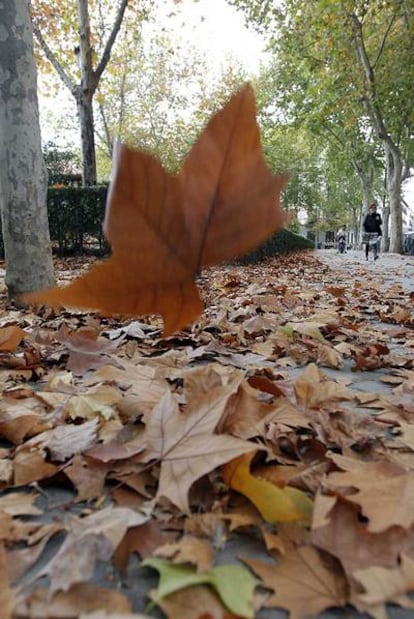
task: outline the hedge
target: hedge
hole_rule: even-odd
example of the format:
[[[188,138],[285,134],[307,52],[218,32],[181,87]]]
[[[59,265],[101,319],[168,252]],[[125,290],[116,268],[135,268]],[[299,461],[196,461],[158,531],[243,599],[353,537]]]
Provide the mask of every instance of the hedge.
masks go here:
[[[289,253],[295,251],[307,249],[314,249],[314,243],[307,239],[286,229],[282,229],[269,238],[268,240],[254,251],[236,261],[243,264],[253,264],[275,255]]]
[[[54,251],[62,255],[88,253],[103,254],[108,252],[109,248],[105,241],[102,230],[108,186],[91,187],[50,187],[48,191],[47,200],[50,234]],[[300,249],[312,248],[313,244],[306,239],[287,230],[282,230],[274,235],[258,249],[237,261],[244,263],[254,263],[276,254],[285,253]],[[0,231],[0,250],[3,254],[3,244]]]
[[[76,253],[81,254],[88,250],[103,253],[107,251],[107,249],[102,230],[108,186],[97,186],[95,187],[75,187],[49,188],[47,199],[50,235],[53,246],[60,254]]]
[[[50,234],[53,250],[60,255],[91,253],[103,254],[108,252],[108,246],[104,238],[102,230],[108,186],[91,187],[48,187],[47,204]],[[4,256],[3,240],[0,227],[0,254]]]

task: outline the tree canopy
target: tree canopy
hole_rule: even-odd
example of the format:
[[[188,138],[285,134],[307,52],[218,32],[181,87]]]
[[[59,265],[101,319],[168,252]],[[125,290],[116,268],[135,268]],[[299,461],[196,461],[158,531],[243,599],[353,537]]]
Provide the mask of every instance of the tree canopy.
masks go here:
[[[320,0],[310,3],[303,0],[287,0],[277,4],[252,0],[232,0],[232,3],[245,11],[248,21],[267,34],[274,57],[275,86],[274,91],[274,106],[278,111],[279,121],[307,127],[309,131],[337,147],[339,153],[345,152],[361,181],[366,203],[375,192],[375,179],[383,170],[389,211],[391,216],[391,251],[400,251],[402,240],[401,184],[408,175],[412,160],[413,96],[413,66],[414,54],[413,39],[414,17],[407,2],[350,0],[336,3]],[[382,162],[378,158],[378,149],[382,151]]]

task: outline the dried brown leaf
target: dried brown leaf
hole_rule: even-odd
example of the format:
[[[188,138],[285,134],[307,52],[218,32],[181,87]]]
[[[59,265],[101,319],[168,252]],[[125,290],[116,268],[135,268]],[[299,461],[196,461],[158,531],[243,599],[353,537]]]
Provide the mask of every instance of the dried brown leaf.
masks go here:
[[[273,592],[271,596],[264,601],[264,606],[272,608],[282,608],[290,612],[290,619],[300,619],[315,615],[329,608],[345,605],[347,600],[346,583],[343,573],[332,565],[326,563],[316,549],[310,546],[292,546],[281,557],[275,566],[255,559],[242,559],[262,580],[264,586]]]
[[[0,541],[0,606],[2,619],[11,619],[14,605],[14,597],[10,585],[8,573],[8,565],[6,552],[3,541]]]
[[[214,430],[222,415],[229,397],[237,387],[237,380],[236,386],[232,383],[226,387],[216,389],[201,400],[196,401],[183,412],[179,410],[177,403],[169,391],[164,396],[160,403],[154,409],[146,421],[145,439],[147,444],[146,458],[160,460],[161,466],[157,496],[167,498],[184,512],[189,512],[188,491],[193,482],[220,465],[235,457],[252,449],[252,443],[230,436],[214,434]]]
[[[98,617],[126,619],[138,619],[143,616],[131,614],[131,605],[126,596],[114,589],[108,589],[89,583],[74,584],[68,591],[58,591],[51,596],[45,588],[37,588],[23,601],[19,603],[15,611],[16,619],[45,619],[59,617],[59,619],[73,619],[77,617]]]
[[[368,530],[373,533],[379,533],[393,526],[400,526],[406,529],[410,528],[414,523],[414,479],[411,472],[407,472],[395,465],[383,460],[376,462],[365,462],[333,455],[332,458],[338,466],[345,469],[345,472],[330,473],[327,480],[327,486],[343,496],[347,500],[360,506],[364,515],[369,519]],[[357,491],[350,491],[350,488]]]
[[[202,303],[193,279],[201,267],[223,262],[251,250],[287,221],[279,206],[279,197],[287,176],[274,177],[266,166],[262,155],[259,128],[257,123],[253,89],[246,84],[210,121],[191,150],[177,177],[167,173],[156,158],[120,145],[115,150],[113,180],[109,195],[105,224],[105,232],[113,251],[111,258],[93,267],[88,273],[61,290],[57,288],[25,296],[29,302],[84,307],[108,314],[138,315],[147,314],[162,314],[166,333],[170,333],[195,320],[202,311]]]
[[[214,552],[212,544],[208,541],[194,536],[184,535],[181,539],[173,543],[169,543],[161,546],[155,551],[154,556],[169,559],[174,563],[185,564],[191,564],[196,566],[198,572],[207,572],[213,567]]]
[[[5,352],[12,352],[18,347],[21,342],[28,334],[18,326],[12,325],[10,326],[0,327],[0,351]]]

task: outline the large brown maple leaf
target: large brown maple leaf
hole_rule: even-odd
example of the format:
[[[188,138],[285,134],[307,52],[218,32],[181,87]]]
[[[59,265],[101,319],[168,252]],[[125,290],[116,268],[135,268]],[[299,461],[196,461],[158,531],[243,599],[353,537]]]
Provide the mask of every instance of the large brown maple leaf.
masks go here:
[[[117,144],[114,156],[113,178],[109,192],[104,230],[113,252],[109,259],[99,263],[65,288],[54,288],[24,296],[24,301],[55,306],[61,305],[98,310],[104,314],[138,315],[147,314],[162,314],[166,335],[194,321],[202,311],[203,306],[194,280],[200,268],[235,258],[253,249],[287,221],[287,217],[280,208],[280,193],[287,179],[287,175],[273,176],[263,159],[253,88],[246,84],[209,122],[192,148],[177,176],[165,171],[157,157]]]

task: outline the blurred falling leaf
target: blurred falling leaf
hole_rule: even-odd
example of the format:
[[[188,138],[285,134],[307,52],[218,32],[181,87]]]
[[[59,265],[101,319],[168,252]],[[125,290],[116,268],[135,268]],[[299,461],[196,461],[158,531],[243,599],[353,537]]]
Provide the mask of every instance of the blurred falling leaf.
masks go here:
[[[254,92],[250,85],[245,85],[209,122],[192,148],[177,177],[166,172],[155,157],[119,144],[115,150],[113,180],[109,195],[104,229],[113,251],[111,258],[94,266],[88,273],[64,288],[54,288],[24,296],[27,302],[95,309],[103,313],[129,315],[162,314],[166,334],[184,327],[200,315],[203,305],[194,279],[201,267],[216,264],[242,255],[255,247],[288,221],[279,205],[280,193],[287,180],[287,175],[273,176],[264,161],[256,115]]]

